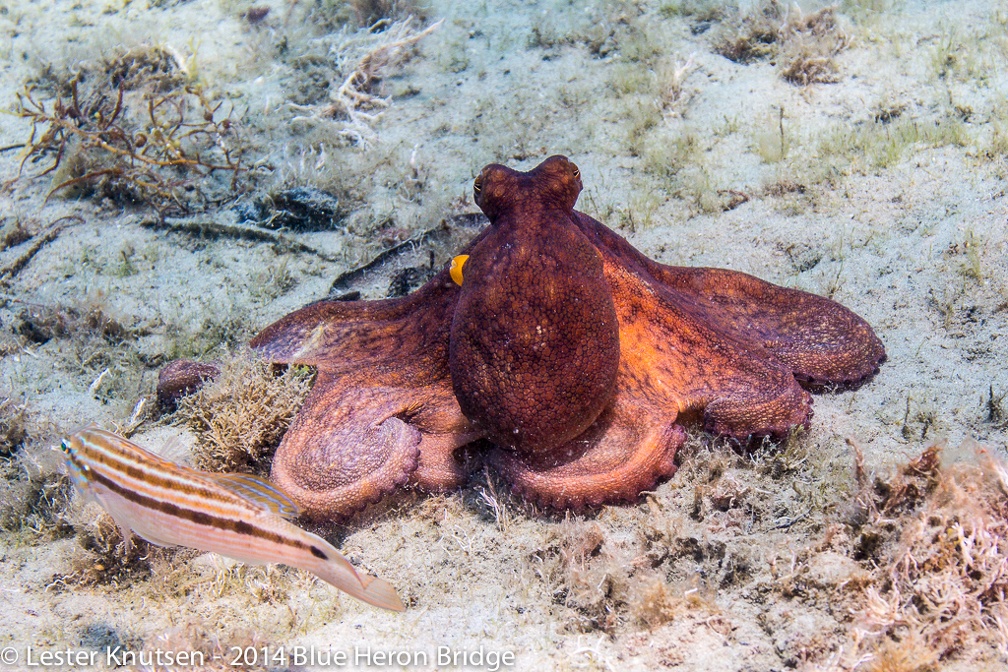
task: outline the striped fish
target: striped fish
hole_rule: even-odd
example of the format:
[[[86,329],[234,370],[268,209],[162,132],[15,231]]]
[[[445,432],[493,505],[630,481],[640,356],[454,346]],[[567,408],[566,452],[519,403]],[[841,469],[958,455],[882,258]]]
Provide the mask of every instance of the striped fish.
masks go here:
[[[284,493],[265,480],[250,475],[204,472],[170,462],[111,432],[92,426],[76,432],[61,443],[71,479],[81,492],[94,498],[115,519],[128,541],[131,532],[159,546],[179,545],[217,553],[249,563],[277,562],[304,569],[350,595],[378,607],[398,611],[405,609],[391,584],[357,570],[328,542],[288,521],[298,515],[298,508]]]

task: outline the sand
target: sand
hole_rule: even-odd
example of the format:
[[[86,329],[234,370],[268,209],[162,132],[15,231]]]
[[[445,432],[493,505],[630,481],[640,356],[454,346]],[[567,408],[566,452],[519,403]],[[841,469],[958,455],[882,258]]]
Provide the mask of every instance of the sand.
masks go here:
[[[978,477],[976,445],[1005,460],[1008,328],[1008,109],[1005,105],[1008,8],[1003,2],[848,2],[822,34],[799,28],[821,5],[770,11],[778,42],[748,63],[727,59],[724,45],[756,24],[758,7],[696,2],[431,2],[408,24],[404,2],[382,32],[361,30],[354,9],[336,3],[260,2],[261,19],[248,1],[72,3],[60,0],[0,7],[0,102],[14,114],[0,115],[0,215],[3,226],[0,390],[4,423],[24,425],[28,435],[4,459],[4,531],[0,538],[1,647],[13,647],[20,670],[31,655],[95,652],[101,669],[109,651],[202,651],[209,667],[229,668],[238,650],[253,669],[647,669],[720,670],[825,669],[994,669],[1008,660],[1003,597],[978,602],[974,635],[955,646],[921,624],[880,617],[873,595],[897,602],[879,564],[898,555],[900,529],[940,502],[950,479],[997,489],[990,466]],[[544,514],[514,499],[492,474],[477,474],[462,490],[433,497],[411,492],[326,534],[353,562],[397,585],[409,609],[397,616],[356,603],[307,574],[281,567],[244,566],[216,556],[146,549],[124,569],[104,566],[130,557],[94,549],[100,510],[72,497],[52,445],[89,421],[137,432],[133,440],[186,461],[193,431],[149,411],[159,368],[178,355],[226,362],[256,331],[299,306],[328,296],[334,280],[404,242],[386,261],[347,278],[334,289],[380,299],[401,269],[442,264],[482,226],[470,195],[472,178],[490,161],[527,169],[556,152],[579,164],[585,188],[578,205],[663,264],[727,267],[835,299],[869,320],[885,344],[889,358],[873,381],[856,391],[816,395],[811,429],[782,446],[743,456],[693,429],[678,474],[633,506],[607,507],[592,515]],[[244,207],[299,185],[326,190],[340,200],[340,216],[322,231],[274,230],[236,221],[228,172],[185,178],[188,211],[117,187],[49,190],[81,172],[39,176],[56,154],[23,157],[32,122],[18,113],[17,95],[27,90],[49,110],[68,72],[82,71],[88,87],[129,49],[166,59],[170,92],[191,85],[234,121],[224,140],[244,149],[237,202]],[[902,466],[936,442],[947,447],[926,495],[871,519],[886,551],[867,552],[856,501],[894,502],[870,482],[892,483]],[[347,79],[368,52],[382,56],[366,99],[347,106]],[[997,522],[996,493],[980,503],[988,523]],[[896,665],[892,641],[920,655]],[[853,444],[862,449],[865,480],[858,482]]]

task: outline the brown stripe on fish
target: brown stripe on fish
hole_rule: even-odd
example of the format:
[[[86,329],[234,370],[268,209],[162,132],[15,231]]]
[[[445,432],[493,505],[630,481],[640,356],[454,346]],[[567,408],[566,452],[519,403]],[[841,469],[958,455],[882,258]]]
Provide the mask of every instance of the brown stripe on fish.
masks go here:
[[[297,507],[282,490],[265,480],[246,474],[219,474],[204,472],[166,460],[120,436],[92,426],[76,432],[62,443],[72,480],[82,491],[94,496],[127,534],[127,529],[157,545],[182,545],[223,554],[250,562],[279,562],[310,571],[340,590],[377,606],[397,611],[405,609],[390,583],[358,571],[328,542],[288,521],[298,515]]]
[[[183,471],[183,467],[153,455],[137,455],[131,443],[113,434],[102,431],[98,434],[110,444],[114,441],[125,456],[114,453],[111,448],[82,436],[76,436],[81,448],[72,447],[68,453],[78,466],[90,474],[89,478],[100,472],[99,465],[115,475],[118,481],[135,491],[145,491],[150,498],[162,499],[167,498],[184,501],[193,507],[204,507],[216,503],[219,515],[242,513],[248,504],[246,500],[226,490],[203,481],[199,473],[193,470]],[[155,462],[157,471],[138,461]],[[225,511],[229,504],[231,508],[238,504],[238,510]]]
[[[100,484],[119,495],[139,505],[201,525],[251,536],[267,541],[302,550],[308,550],[317,557],[328,559],[324,554],[318,555],[321,551],[314,546],[295,539],[291,539],[275,532],[257,527],[246,521],[223,517],[209,513],[184,507],[171,502],[147,496],[122,486],[114,480],[92,469],[89,476]]]
[[[179,465],[153,455],[147,456],[134,455],[130,442],[121,440],[119,436],[111,435],[107,438],[120,440],[120,454],[114,453],[99,443],[82,437],[79,440],[83,449],[84,456],[90,461],[107,467],[132,478],[156,486],[177,490],[180,486],[190,491],[197,491],[204,495],[213,496],[218,492],[199,481],[194,482],[201,487],[193,487],[194,481],[190,476],[181,473]],[[158,467],[164,468],[165,473],[157,473],[148,466],[144,466],[141,460],[150,462],[152,457],[158,460]],[[123,453],[128,454],[132,461],[127,461]]]

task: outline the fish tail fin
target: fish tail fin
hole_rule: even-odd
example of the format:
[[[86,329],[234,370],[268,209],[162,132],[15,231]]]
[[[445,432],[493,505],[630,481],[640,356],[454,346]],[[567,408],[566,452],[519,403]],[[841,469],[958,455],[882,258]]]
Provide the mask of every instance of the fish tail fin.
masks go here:
[[[355,569],[346,559],[327,543],[328,557],[311,571],[331,585],[355,598],[378,607],[395,611],[404,611],[405,608],[392,585],[387,582]]]
[[[375,606],[394,611],[401,612],[406,610],[394,587],[386,581],[366,574],[359,574],[360,582],[363,587],[363,595],[361,599]]]

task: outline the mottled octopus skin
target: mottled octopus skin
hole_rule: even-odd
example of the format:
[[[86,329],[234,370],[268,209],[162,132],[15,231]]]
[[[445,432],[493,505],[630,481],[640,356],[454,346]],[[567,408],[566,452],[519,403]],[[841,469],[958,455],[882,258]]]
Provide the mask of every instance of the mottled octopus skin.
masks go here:
[[[620,356],[620,342],[616,311],[600,254],[577,228],[573,207],[581,188],[580,178],[569,175],[569,161],[547,162],[525,175],[494,164],[484,169],[477,181],[476,203],[492,215],[493,227],[470,251],[452,321],[449,345],[449,368],[455,393],[464,415],[484,431],[492,443],[525,454],[551,454],[559,446],[582,434],[612,401]]]
[[[411,295],[399,299],[350,302],[320,301],[286,316],[257,335],[250,344],[275,362],[316,366],[318,373],[311,393],[283,439],[274,460],[272,476],[312,518],[339,519],[407,484],[435,491],[459,486],[468,476],[454,451],[479,439],[489,439],[485,459],[521,495],[548,507],[575,508],[632,500],[675,471],[674,456],[685,437],[682,422],[701,421],[706,431],[742,442],[758,437],[783,438],[795,426],[807,426],[812,413],[809,389],[857,387],[871,377],[885,358],[885,350],[867,322],[836,302],[729,270],[664,266],[650,260],[601,223],[573,208],[582,183],[576,165],[556,155],[525,174],[497,165],[486,166],[474,184],[476,200],[492,224],[460,253],[469,255],[461,288],[452,281],[446,268]]]
[[[216,363],[203,363],[180,359],[172,361],[161,370],[156,390],[158,401],[161,408],[167,411],[174,411],[180,398],[198,390],[206,380],[211,380],[221,373],[219,367]]]

